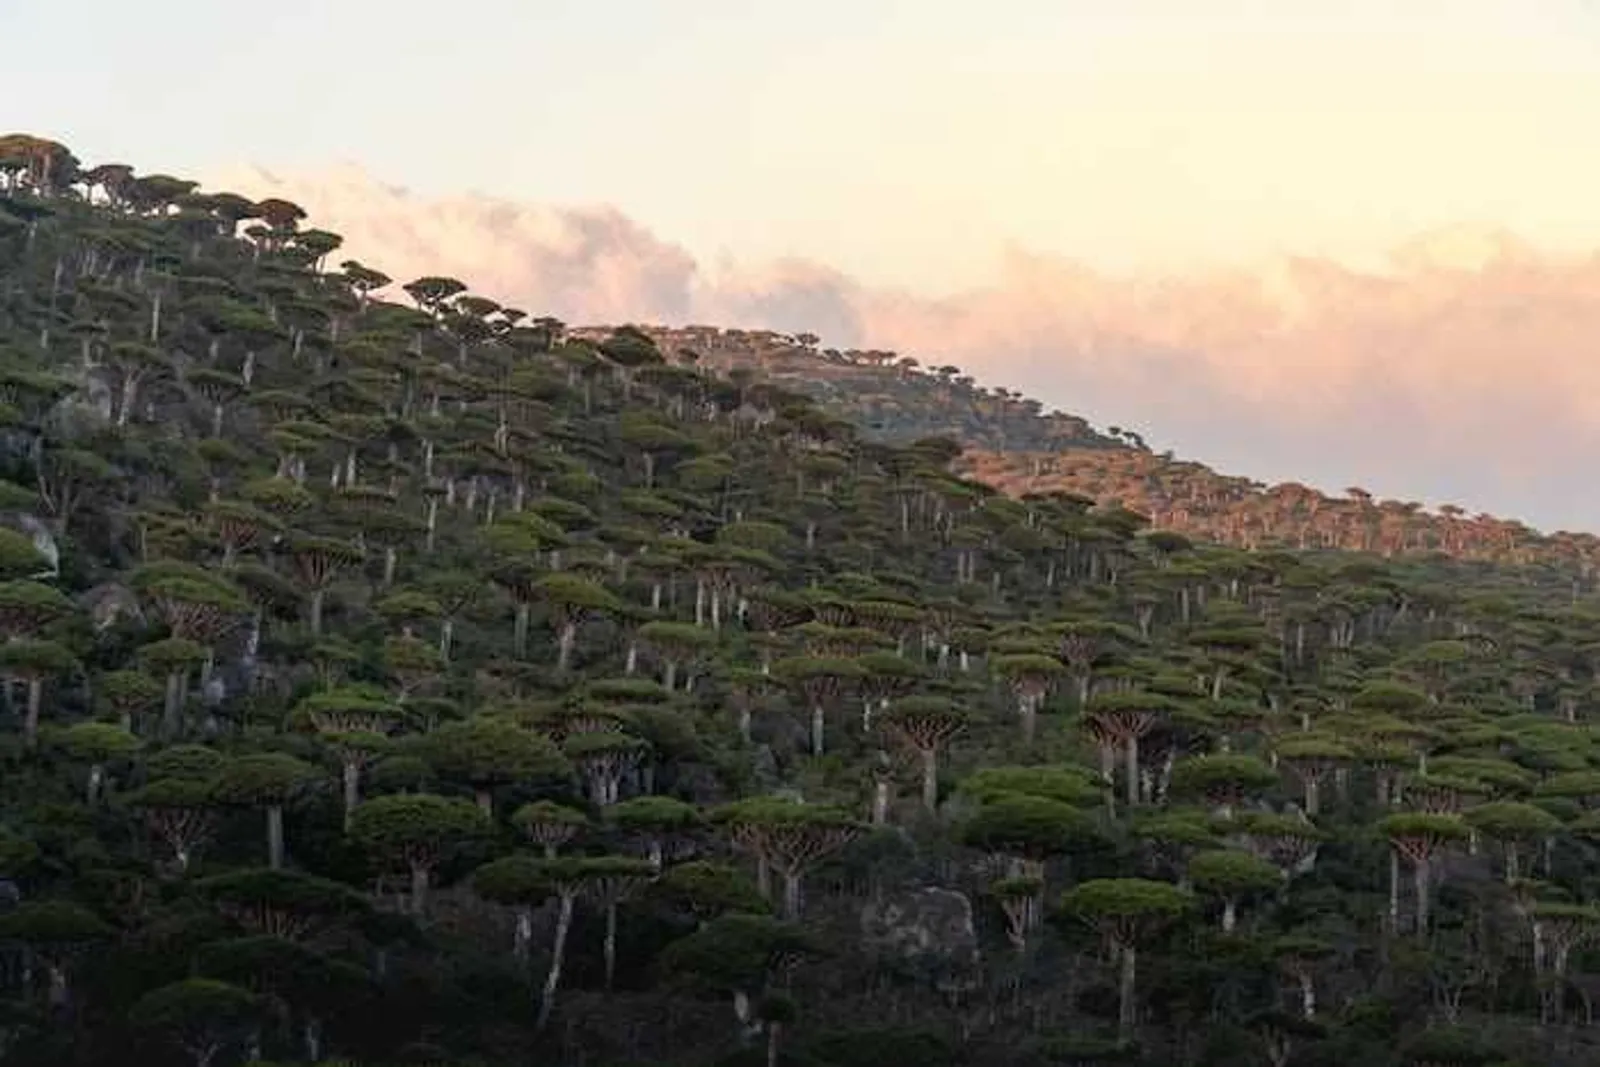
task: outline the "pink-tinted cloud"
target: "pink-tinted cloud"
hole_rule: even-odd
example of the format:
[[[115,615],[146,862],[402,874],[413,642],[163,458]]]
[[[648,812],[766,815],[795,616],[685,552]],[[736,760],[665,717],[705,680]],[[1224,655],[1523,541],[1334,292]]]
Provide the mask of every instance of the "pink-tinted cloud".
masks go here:
[[[869,288],[828,267],[806,262],[708,266],[611,207],[559,208],[474,196],[425,199],[344,169],[317,176],[281,176],[251,169],[215,183],[247,194],[287,196],[305,205],[317,224],[345,234],[347,252],[401,279],[430,272],[456,275],[484,294],[571,322],[703,322],[819,333],[832,345],[898,349],[928,364],[955,363],[986,382],[1022,389],[1052,406],[1143,431],[1153,443],[1231,471],[1269,480],[1297,479],[1333,489],[1360,484],[1384,496],[1444,502],[1521,517],[1544,527],[1600,529],[1600,504],[1586,492],[1588,458],[1600,446],[1600,259],[1546,256],[1502,232],[1466,229],[1434,233],[1399,247],[1382,267],[1359,269],[1312,257],[1172,278],[1116,278],[1064,259],[1013,250],[985,288],[939,297]]]

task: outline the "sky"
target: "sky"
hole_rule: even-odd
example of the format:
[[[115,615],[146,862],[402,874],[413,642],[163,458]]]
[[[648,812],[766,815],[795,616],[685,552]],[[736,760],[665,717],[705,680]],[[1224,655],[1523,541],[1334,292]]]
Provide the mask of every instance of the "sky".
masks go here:
[[[253,193],[291,192],[354,253],[393,273],[445,265],[481,291],[572,320],[691,320],[813,329],[835,343],[894,348],[946,362],[1236,473],[1495,511],[1548,527],[1600,528],[1600,499],[1586,500],[1583,450],[1600,443],[1600,373],[1589,369],[1600,333],[1600,8],[1589,0],[1062,0],[494,0],[282,0],[265,7],[186,0],[44,4],[0,0],[8,63],[0,66],[0,123],[64,140],[88,162],[123,161]]]

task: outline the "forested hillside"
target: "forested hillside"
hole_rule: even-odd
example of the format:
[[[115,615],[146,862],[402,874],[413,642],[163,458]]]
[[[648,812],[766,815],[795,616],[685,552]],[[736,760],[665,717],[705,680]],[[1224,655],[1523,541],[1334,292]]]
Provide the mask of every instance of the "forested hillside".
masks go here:
[[[981,387],[954,365],[927,365],[893,352],[823,349],[817,336],[696,326],[682,328],[638,327],[667,355],[749,380],[773,383],[811,397],[827,411],[849,420],[871,439],[906,445],[925,436],[947,436],[964,446],[955,471],[1013,495],[1070,493],[1096,505],[1128,508],[1145,516],[1152,528],[1243,548],[1337,548],[1390,555],[1440,553],[1454,557],[1517,563],[1544,562],[1586,571],[1600,565],[1600,538],[1580,531],[1539,532],[1520,522],[1446,503],[1430,510],[1420,502],[1378,498],[1357,486],[1336,497],[1295,481],[1271,485],[1211,469],[1203,463],[1152,450],[1139,432],[1113,426],[1098,432],[1082,417],[1045,410],[1039,402],[1004,387]],[[569,329],[567,337],[599,344],[615,327]]]
[[[1569,565],[1377,556],[1318,546],[1251,553],[1149,529],[1140,515],[1063,493],[1012,498],[956,472],[951,440],[882,443],[782,385],[715,370],[628,328],[587,340],[445,277],[404,280],[408,304],[373,298],[391,281],[284,200],[252,202],[118,164],[88,168],[51,141],[0,137],[0,680],[0,1056],[9,1064],[639,1065],[1317,1067],[1574,1067],[1600,1060],[1592,1009],[1600,988],[1600,749],[1594,733],[1600,602],[1589,571]]]
[[[1059,451],[1070,448],[1090,450],[1144,448],[1141,436],[1116,426],[1101,434],[1076,415],[1045,411],[1041,403],[1010,389],[982,387],[955,365],[924,366],[915,358],[890,351],[823,348],[819,336],[700,326],[680,327],[637,326],[666,357],[727,374],[771,382],[805,395],[854,422],[872,438],[906,445],[926,436],[951,436],[968,448],[1026,451]],[[573,341],[603,342],[614,326],[570,328],[566,336]]]

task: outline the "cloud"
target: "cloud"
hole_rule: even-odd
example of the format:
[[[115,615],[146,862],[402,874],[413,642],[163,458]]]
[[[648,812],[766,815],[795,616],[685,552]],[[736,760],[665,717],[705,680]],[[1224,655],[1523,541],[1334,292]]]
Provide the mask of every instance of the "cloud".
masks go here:
[[[471,194],[436,198],[418,197],[405,188],[381,183],[354,167],[345,166],[314,175],[283,175],[260,168],[244,168],[223,174],[206,186],[261,198],[272,194],[292,199],[310,211],[313,223],[341,234],[346,240],[339,256],[353,256],[401,281],[430,273],[459,277],[478,291],[535,313],[582,320],[679,320],[692,312],[691,289],[698,265],[682,247],[662,240],[611,206],[548,207]]]
[[[1114,277],[1068,259],[1009,249],[987,287],[940,297],[868,287],[824,265],[794,260],[757,265],[729,261],[707,264],[611,207],[551,207],[473,195],[425,198],[343,167],[317,175],[278,175],[256,168],[221,176],[212,187],[293,198],[321,225],[346,236],[346,252],[400,279],[428,273],[454,274],[485,295],[570,322],[692,322],[816,332],[830,345],[896,349],[928,363],[955,363],[987,383],[1019,388],[1054,407],[1142,431],[1155,446],[1265,481],[1296,479],[1336,491],[1357,484],[1379,494],[1517,516],[1545,528],[1600,529],[1600,502],[1585,491],[1589,458],[1600,450],[1600,258],[1546,254],[1500,230],[1464,227],[1429,233],[1396,247],[1385,262],[1358,267],[1309,256],[1172,277]]]

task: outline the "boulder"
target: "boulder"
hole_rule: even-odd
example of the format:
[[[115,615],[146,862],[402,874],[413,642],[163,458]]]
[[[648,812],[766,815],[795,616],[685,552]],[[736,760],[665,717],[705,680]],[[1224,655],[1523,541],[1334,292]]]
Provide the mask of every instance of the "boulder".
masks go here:
[[[925,887],[891,894],[867,903],[861,910],[860,921],[863,947],[870,953],[944,986],[974,972],[982,960],[972,906],[969,897],[951,889]]]

